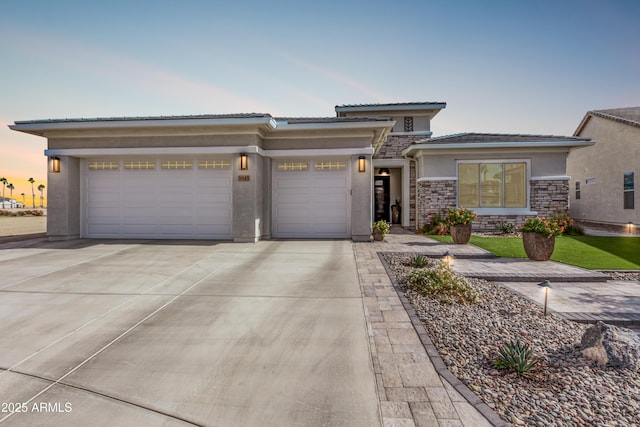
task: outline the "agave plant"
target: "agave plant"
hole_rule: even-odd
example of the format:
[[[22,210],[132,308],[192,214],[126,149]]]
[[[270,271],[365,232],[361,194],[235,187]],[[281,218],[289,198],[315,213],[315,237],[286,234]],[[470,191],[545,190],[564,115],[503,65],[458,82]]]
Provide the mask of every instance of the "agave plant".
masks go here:
[[[499,358],[493,362],[495,366],[501,369],[511,369],[523,375],[530,373],[534,369],[540,360],[535,358],[528,345],[521,343],[518,338],[515,342],[511,341],[503,345],[499,350]]]
[[[425,256],[421,255],[415,255],[411,257],[410,261],[412,266],[418,268],[422,268],[428,265],[428,260]]]

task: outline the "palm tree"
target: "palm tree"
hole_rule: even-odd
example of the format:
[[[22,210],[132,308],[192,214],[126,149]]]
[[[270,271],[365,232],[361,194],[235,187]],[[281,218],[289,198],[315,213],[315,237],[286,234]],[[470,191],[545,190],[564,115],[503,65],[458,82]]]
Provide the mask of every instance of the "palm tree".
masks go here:
[[[1,179],[0,177],[0,183],[1,181],[3,185],[2,196],[2,206],[4,209],[4,205],[5,201],[4,198],[5,192],[5,188],[7,184],[7,179],[6,177],[2,177]]]
[[[35,181],[31,176],[28,180],[29,183],[30,181],[32,188],[32,208],[35,209],[35,194],[34,185]]]
[[[10,189],[10,200],[13,200],[13,198],[12,194],[15,187],[14,186],[12,183],[9,183],[7,186],[8,189]],[[13,205],[10,207],[15,207],[15,206],[12,201],[11,204]]]
[[[21,195],[23,199],[23,208],[27,207],[26,206],[25,197],[25,193],[21,193]]]
[[[43,208],[44,200],[43,191],[45,187],[45,185],[41,184],[36,188],[40,191],[40,208]]]

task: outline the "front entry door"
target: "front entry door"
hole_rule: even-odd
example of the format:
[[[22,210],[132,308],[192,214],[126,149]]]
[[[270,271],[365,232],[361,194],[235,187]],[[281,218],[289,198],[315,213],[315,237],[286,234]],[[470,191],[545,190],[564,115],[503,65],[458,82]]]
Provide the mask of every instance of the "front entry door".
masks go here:
[[[390,202],[390,176],[375,176],[374,181],[374,215],[375,221],[383,220],[390,222],[389,208]]]

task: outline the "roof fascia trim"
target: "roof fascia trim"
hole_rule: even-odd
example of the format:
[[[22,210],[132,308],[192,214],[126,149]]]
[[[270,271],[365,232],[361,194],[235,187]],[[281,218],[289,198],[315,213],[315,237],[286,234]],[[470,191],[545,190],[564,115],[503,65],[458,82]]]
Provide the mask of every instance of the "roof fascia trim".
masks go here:
[[[524,141],[520,142],[486,142],[478,143],[478,142],[439,144],[413,144],[406,148],[401,154],[408,155],[414,151],[427,150],[465,149],[476,148],[474,149],[497,148],[537,148],[560,147],[582,147],[594,145],[594,141]]]
[[[335,106],[335,112],[355,112],[378,111],[395,111],[418,110],[438,110],[446,108],[446,103],[435,103],[433,104],[424,104],[410,105],[406,104],[394,105],[386,105],[364,106]]]

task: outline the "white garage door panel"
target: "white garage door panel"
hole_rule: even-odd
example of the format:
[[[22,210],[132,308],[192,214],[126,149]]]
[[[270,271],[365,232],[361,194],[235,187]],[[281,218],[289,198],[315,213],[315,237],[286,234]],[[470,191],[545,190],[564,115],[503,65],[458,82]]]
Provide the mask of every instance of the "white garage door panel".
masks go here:
[[[85,177],[84,204],[84,237],[107,238],[187,238],[228,239],[232,238],[232,169],[194,169],[181,169],[127,170],[94,171],[84,168]],[[197,160],[192,163],[197,166]]]
[[[314,161],[310,161],[308,170],[283,171],[277,169],[278,162],[274,162],[273,179],[273,237],[292,238],[350,238],[350,207],[349,170],[314,170]]]

